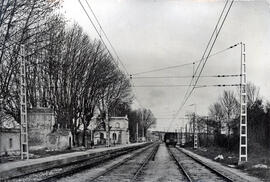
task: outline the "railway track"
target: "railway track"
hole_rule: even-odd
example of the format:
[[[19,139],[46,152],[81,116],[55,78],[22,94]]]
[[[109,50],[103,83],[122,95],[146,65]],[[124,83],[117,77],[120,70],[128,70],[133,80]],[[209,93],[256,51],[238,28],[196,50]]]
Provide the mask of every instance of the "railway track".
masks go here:
[[[186,180],[191,182],[198,181],[206,181],[225,182],[223,181],[229,182],[233,182],[233,180],[211,167],[197,159],[187,154],[182,152],[179,148],[174,148],[168,147],[168,150],[171,156],[175,161],[182,173],[186,178]]]
[[[7,181],[16,182],[29,182],[27,181],[35,182],[56,181],[56,180],[79,172],[90,168],[95,166],[101,163],[118,157],[134,151],[139,150],[142,148],[142,150],[147,149],[153,145],[153,144],[148,145],[141,147],[143,146],[138,146],[126,149],[120,149],[114,152],[110,153],[101,153],[97,155],[93,156],[90,156],[89,158],[72,162],[68,164],[60,165],[56,167],[50,168],[45,170],[37,171],[14,177],[10,178],[2,179],[0,181],[3,182]]]
[[[115,164],[105,171],[98,174],[94,177],[91,179],[88,180],[97,182],[102,181],[132,181],[136,181],[136,180],[138,176],[141,172],[146,164],[152,159],[152,161],[158,149],[159,145],[160,144],[154,144],[153,146],[149,147],[142,151],[135,153],[131,156],[120,162]]]

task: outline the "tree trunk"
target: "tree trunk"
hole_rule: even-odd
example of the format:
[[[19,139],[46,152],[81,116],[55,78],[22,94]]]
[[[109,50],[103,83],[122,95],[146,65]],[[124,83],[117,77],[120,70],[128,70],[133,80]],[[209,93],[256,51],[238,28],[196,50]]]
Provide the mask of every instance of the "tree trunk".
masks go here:
[[[84,124],[84,127],[82,135],[82,146],[87,147],[86,144],[87,140],[86,142],[86,127]]]

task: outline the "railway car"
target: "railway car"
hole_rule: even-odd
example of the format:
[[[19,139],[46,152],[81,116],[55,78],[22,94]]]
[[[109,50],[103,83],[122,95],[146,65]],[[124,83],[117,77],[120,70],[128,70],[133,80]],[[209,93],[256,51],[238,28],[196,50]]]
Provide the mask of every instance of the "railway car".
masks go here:
[[[170,132],[166,132],[168,133],[165,133],[164,137],[164,141],[167,146],[174,146],[175,147],[177,143],[177,133]]]

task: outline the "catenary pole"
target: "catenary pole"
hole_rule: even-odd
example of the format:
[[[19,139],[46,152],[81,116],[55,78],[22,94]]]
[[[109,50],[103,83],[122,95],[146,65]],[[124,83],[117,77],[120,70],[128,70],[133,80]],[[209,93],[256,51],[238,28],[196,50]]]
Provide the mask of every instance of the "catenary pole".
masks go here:
[[[240,81],[240,134],[239,153],[239,164],[244,163],[242,162],[247,162],[247,101],[246,86],[247,82],[246,71],[246,48],[245,44],[241,42],[241,59],[240,74],[241,72]]]
[[[20,48],[20,53],[21,57],[20,62],[20,111],[21,123],[20,127],[21,131],[20,138],[20,143],[21,159],[29,159],[29,155],[28,138],[28,133],[27,110],[27,106],[26,87],[26,67],[25,60],[26,62],[25,55],[25,48],[23,44]]]

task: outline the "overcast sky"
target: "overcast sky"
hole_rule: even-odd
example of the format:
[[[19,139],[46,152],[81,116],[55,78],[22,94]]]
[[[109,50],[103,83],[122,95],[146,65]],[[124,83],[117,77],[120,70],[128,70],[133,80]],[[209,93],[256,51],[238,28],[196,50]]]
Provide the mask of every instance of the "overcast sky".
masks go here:
[[[158,68],[183,64],[199,60],[201,57],[224,5],[225,0],[88,0],[97,17],[130,74],[146,71]],[[260,87],[260,92],[262,97],[270,101],[270,81],[268,80],[270,67],[270,7],[266,0],[258,0],[252,1],[247,0],[243,1],[236,1],[233,5],[218,39],[213,50],[213,53],[228,47],[242,41],[247,44],[247,74],[248,80]],[[157,88],[151,88],[135,87],[136,96],[144,107],[150,108],[158,119],[157,129],[162,130],[167,129],[174,113],[180,106],[187,88],[183,87]],[[223,53],[209,59],[203,72],[202,75],[233,74],[240,74],[240,45]],[[178,117],[183,117],[186,113],[194,110],[194,107],[187,105],[197,104],[197,113],[205,116],[208,112],[208,107],[217,99],[225,88],[202,88],[196,90]],[[65,16],[72,21],[74,21],[81,25],[84,29],[93,39],[98,36],[84,13],[77,0],[64,0],[64,6]],[[135,79],[134,75],[134,85],[188,84],[191,78],[157,79]],[[184,67],[146,74],[136,75],[139,76],[183,76],[192,75],[192,65]],[[201,78],[198,84],[228,84],[239,83],[239,78],[219,79],[221,78]],[[177,126],[183,125],[185,121],[178,119],[172,124],[171,131]],[[236,88],[227,88],[232,89],[236,91]],[[84,0],[81,0],[85,6]]]

